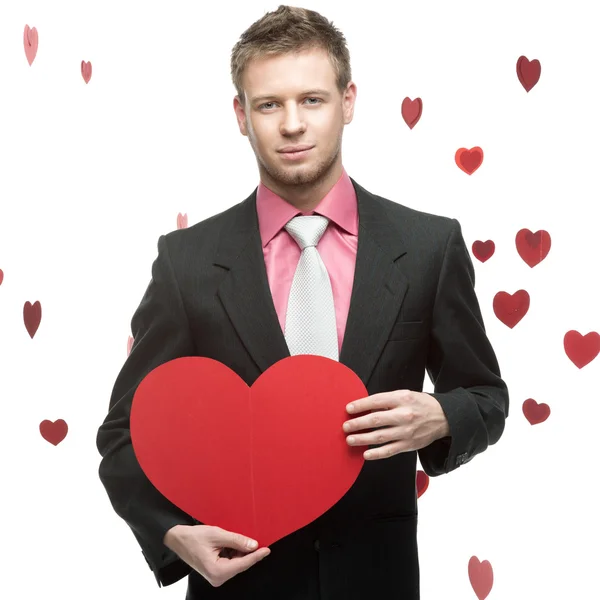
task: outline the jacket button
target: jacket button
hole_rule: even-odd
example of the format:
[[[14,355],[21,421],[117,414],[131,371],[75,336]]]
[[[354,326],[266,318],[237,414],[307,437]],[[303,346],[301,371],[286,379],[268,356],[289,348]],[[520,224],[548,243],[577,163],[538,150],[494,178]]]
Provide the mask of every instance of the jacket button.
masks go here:
[[[320,544],[319,540],[316,540],[314,543],[314,547],[317,552],[320,550]]]

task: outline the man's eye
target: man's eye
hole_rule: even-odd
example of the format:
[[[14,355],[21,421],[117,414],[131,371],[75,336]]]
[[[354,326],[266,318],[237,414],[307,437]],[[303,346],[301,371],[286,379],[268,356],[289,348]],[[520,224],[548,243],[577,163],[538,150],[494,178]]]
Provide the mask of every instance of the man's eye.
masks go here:
[[[268,105],[276,104],[273,102],[266,102],[268,103],[263,103],[263,104],[259,106],[259,109],[263,108],[267,108],[267,104]],[[317,100],[319,104],[322,100],[318,98],[312,97],[310,97],[305,99],[306,100]],[[310,103],[310,105],[317,105],[314,103]]]

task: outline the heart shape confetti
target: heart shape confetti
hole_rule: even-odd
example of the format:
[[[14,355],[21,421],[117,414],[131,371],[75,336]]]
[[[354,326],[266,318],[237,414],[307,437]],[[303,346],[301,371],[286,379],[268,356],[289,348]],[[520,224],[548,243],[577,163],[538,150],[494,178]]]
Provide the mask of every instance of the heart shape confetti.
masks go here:
[[[541,63],[536,59],[530,61],[524,56],[520,56],[516,65],[516,70],[518,78],[527,93],[536,85],[539,80],[541,73]]]
[[[470,175],[474,173],[481,165],[483,160],[483,150],[479,147],[474,147],[470,149],[460,148],[455,152],[455,161],[458,167],[466,173]]]
[[[549,252],[551,247],[551,238],[548,232],[544,230],[539,230],[534,233],[528,229],[521,229],[516,235],[515,242],[518,254],[523,260],[527,264],[532,268],[545,259]]]
[[[489,561],[485,560],[480,562],[476,556],[472,556],[468,565],[468,574],[474,592],[479,600],[484,600],[489,594],[493,586],[493,570]]]
[[[590,332],[584,336],[577,331],[571,330],[565,334],[563,343],[565,351],[569,359],[580,369],[588,364],[597,357],[600,352],[600,334],[594,331]]]
[[[495,244],[492,240],[488,240],[484,242],[476,239],[472,246],[472,251],[474,256],[483,263],[487,261],[494,254],[495,250]]]
[[[544,403],[537,403],[534,399],[530,398],[524,401],[522,408],[524,415],[531,425],[542,423],[550,416],[550,407]]]
[[[497,293],[493,300],[493,309],[496,316],[499,320],[510,328],[514,328],[528,312],[530,305],[530,297],[527,291],[523,290],[519,290],[512,295],[503,291]]]
[[[422,116],[423,104],[421,98],[417,98],[413,100],[406,96],[403,101],[401,107],[401,111],[403,119],[411,130],[415,126]]]

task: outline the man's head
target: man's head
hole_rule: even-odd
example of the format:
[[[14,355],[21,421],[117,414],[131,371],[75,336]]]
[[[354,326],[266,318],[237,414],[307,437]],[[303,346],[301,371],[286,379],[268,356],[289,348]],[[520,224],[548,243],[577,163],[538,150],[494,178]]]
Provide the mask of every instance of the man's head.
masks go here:
[[[233,49],[231,59],[231,74],[237,93],[234,104],[240,132],[248,138],[256,156],[262,181],[271,189],[303,209],[313,208],[315,196],[325,195],[342,173],[341,146],[344,125],[352,121],[356,89],[351,79],[350,57],[343,34],[321,15],[311,10],[281,5],[276,11],[266,14],[245,32]],[[280,152],[285,146],[313,146],[304,156],[292,160]]]

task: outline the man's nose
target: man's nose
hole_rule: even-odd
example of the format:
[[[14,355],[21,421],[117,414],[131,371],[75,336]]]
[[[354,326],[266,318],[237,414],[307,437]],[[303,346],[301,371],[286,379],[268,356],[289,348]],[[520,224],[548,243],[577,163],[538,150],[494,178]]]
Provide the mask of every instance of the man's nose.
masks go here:
[[[300,113],[297,108],[289,108],[285,111],[281,127],[282,133],[288,134],[293,134],[305,130],[306,126],[302,118]]]

